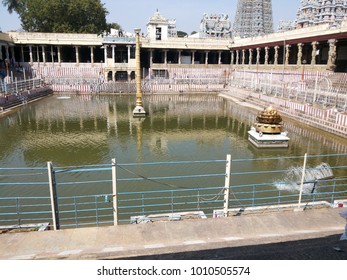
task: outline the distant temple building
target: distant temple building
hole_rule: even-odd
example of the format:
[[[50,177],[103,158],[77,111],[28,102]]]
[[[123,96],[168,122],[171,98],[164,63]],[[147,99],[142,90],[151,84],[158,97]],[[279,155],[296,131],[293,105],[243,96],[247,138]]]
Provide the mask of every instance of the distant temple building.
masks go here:
[[[200,24],[201,37],[208,38],[230,38],[232,33],[231,27],[231,23],[229,19],[229,16],[224,14],[218,14],[220,15],[212,14],[210,15],[204,14]]]
[[[347,20],[347,1],[343,0],[301,0],[301,6],[297,14],[296,23],[296,28],[301,28],[321,24],[325,24],[327,23],[331,26],[340,26],[343,20]]]
[[[239,37],[245,38],[246,37],[253,37],[265,34],[273,33],[273,23],[272,8],[272,4],[271,0],[239,0],[238,2],[233,31],[233,35]]]
[[[152,39],[159,40],[165,40],[169,37],[177,37],[176,22],[176,20],[168,20],[160,14],[158,10],[154,13],[154,14],[149,20],[148,24],[147,25],[147,29],[148,37]]]

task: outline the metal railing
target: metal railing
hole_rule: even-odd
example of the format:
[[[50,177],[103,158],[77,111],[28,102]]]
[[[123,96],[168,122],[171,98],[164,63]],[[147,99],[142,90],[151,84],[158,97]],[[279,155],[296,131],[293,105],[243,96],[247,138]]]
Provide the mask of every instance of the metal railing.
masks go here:
[[[10,81],[0,80],[0,97],[2,93],[3,94],[6,95],[9,94],[17,94],[24,91],[33,89],[38,87],[42,87],[44,85],[44,81],[42,79],[38,78],[31,78],[33,79],[20,80],[16,80],[12,79],[8,80]]]
[[[0,226],[40,223],[49,223],[57,229],[62,228],[83,227],[146,222],[150,221],[227,216],[272,211],[279,211],[297,208],[330,207],[338,205],[347,206],[347,154],[337,154],[333,155],[312,155],[306,157],[307,165],[299,166],[293,162],[304,161],[304,157],[293,157],[246,159],[220,160],[121,164],[114,162],[110,164],[58,168],[49,163],[46,168],[0,168]],[[227,173],[230,166],[231,172]]]
[[[300,73],[300,71],[293,72],[267,71],[257,71],[245,70],[243,71],[235,71],[231,77],[230,84],[237,87],[245,88],[268,95],[294,101],[299,103],[315,105],[324,108],[335,108],[340,111],[345,112],[347,111],[347,96],[346,92],[347,84],[347,75],[344,73],[320,73],[304,72]]]

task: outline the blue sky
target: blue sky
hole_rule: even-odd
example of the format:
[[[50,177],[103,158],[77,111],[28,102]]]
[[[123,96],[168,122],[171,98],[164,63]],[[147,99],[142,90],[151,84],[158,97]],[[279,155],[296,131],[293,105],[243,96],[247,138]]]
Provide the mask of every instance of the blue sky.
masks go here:
[[[189,33],[193,31],[199,31],[199,26],[203,13],[212,14],[228,14],[233,24],[233,22],[237,6],[237,0],[150,0],[128,0],[124,1],[114,0],[102,0],[110,14],[106,17],[108,22],[116,22],[120,24],[125,31],[132,32],[134,28],[139,27],[145,32],[147,22],[157,9],[166,19],[176,19],[177,23],[177,29]],[[279,20],[295,20],[296,13],[300,6],[300,0],[272,0],[273,6],[274,28],[277,29]],[[2,5],[0,0],[0,27],[3,32],[20,29],[20,21],[15,13],[9,14],[6,8]]]

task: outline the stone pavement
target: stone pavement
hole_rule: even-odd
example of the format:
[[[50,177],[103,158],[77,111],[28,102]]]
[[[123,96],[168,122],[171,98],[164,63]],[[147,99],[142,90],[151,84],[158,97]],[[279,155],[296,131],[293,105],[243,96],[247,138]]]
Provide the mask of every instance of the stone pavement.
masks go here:
[[[326,208],[299,212],[286,212],[257,215],[247,215],[227,218],[178,221],[174,222],[159,222],[135,225],[124,225],[116,227],[85,228],[54,231],[19,233],[0,234],[0,259],[7,260],[32,259],[131,259],[135,258],[150,259],[316,259],[347,259],[347,247],[345,242],[338,241],[344,230],[347,221],[338,214],[343,210]],[[290,252],[286,256],[283,252]]]

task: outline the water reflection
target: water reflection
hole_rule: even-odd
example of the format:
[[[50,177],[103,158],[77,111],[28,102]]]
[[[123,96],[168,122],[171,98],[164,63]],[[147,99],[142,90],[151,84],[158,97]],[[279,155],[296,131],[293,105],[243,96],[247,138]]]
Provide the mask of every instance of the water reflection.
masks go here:
[[[27,105],[12,114],[0,119],[0,165],[5,166],[45,166],[46,161],[52,161],[58,166],[109,163],[112,158],[116,157],[118,162],[128,162],[219,159],[224,159],[226,154],[231,153],[233,158],[252,158],[297,155],[301,156],[307,152],[312,154],[347,153],[346,139],[333,136],[286,119],[285,127],[291,137],[290,148],[284,149],[258,150],[247,142],[247,132],[255,119],[256,113],[253,109],[238,106],[232,102],[224,100],[216,95],[160,95],[146,96],[144,102],[149,115],[141,120],[131,117],[135,96],[71,96],[71,99],[59,99],[55,95],[36,103]],[[262,163],[262,167],[272,168],[271,164]]]

